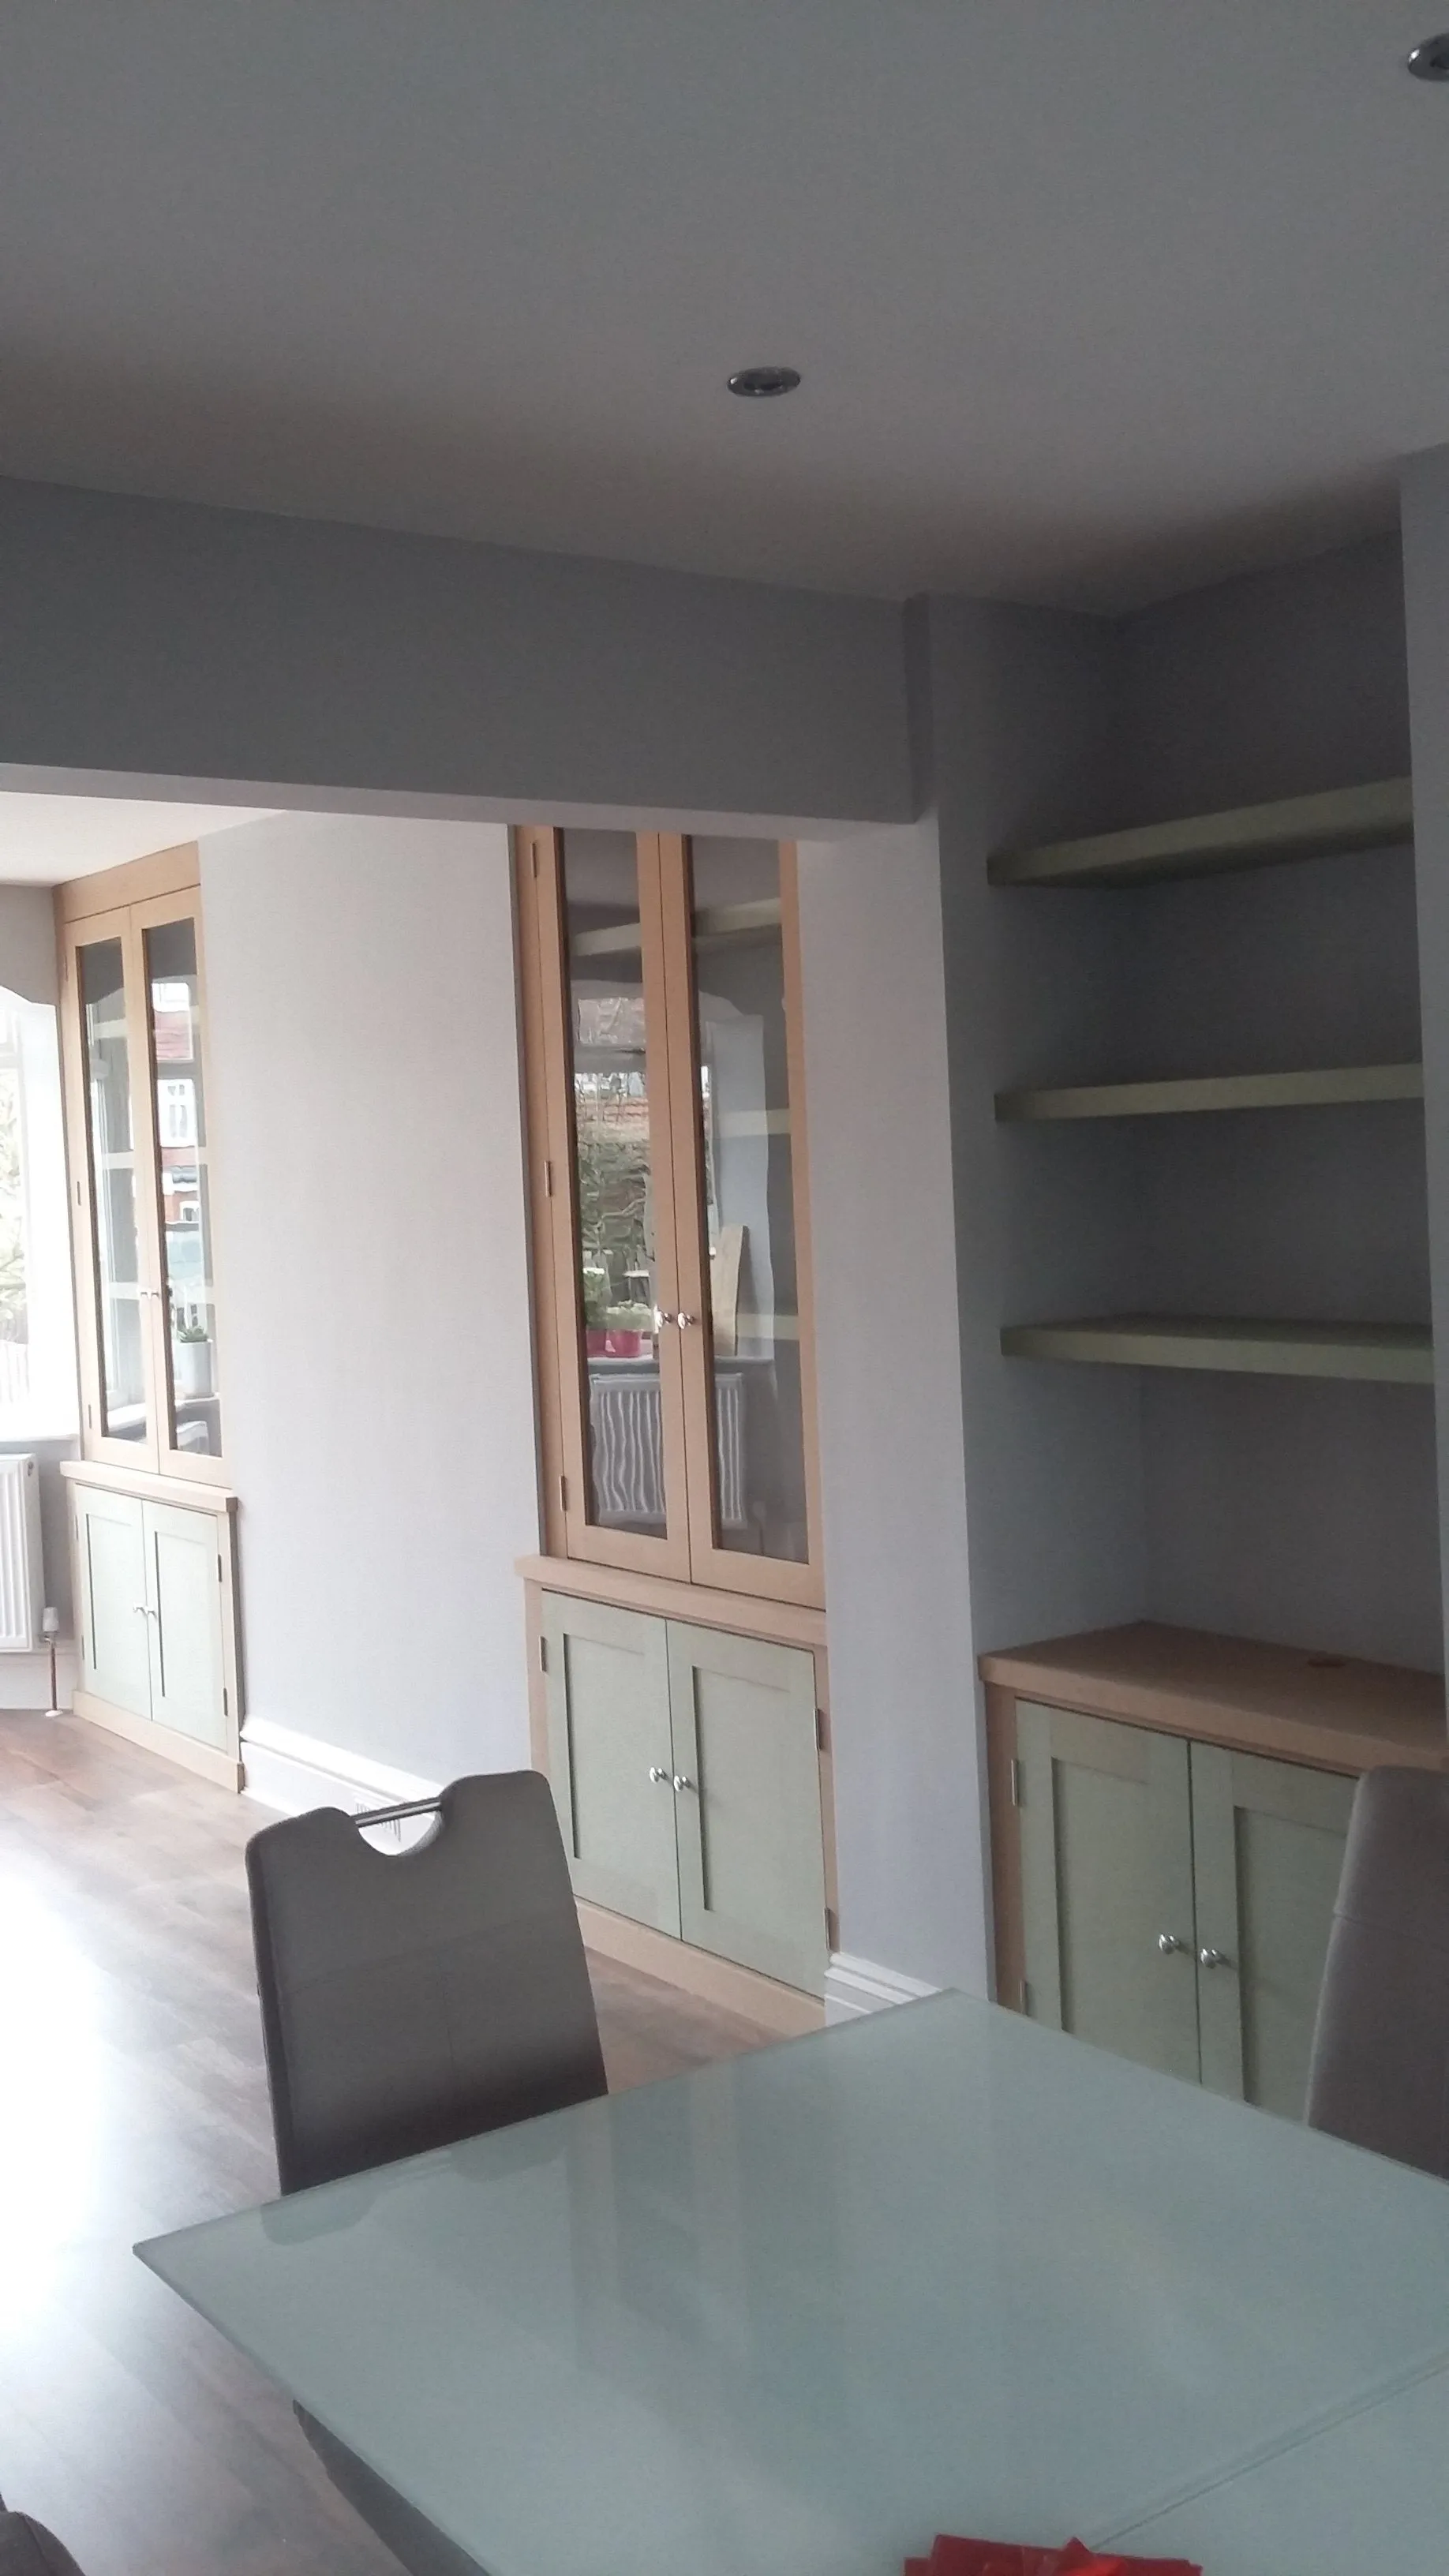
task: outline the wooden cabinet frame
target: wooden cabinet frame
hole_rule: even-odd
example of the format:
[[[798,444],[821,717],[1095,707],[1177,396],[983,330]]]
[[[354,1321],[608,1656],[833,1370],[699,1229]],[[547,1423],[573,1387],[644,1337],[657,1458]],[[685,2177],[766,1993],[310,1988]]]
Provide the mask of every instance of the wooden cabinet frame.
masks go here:
[[[195,932],[204,1097],[212,1102],[203,933],[196,848],[192,845],[58,889],[56,903],[61,975],[61,1040],[84,1456],[91,1461],[202,1484],[227,1485],[225,1458],[179,1448],[174,1440],[174,1395],[163,1245],[160,1156],[156,1117],[156,1064],[146,1004],[146,932],[188,918]],[[93,1146],[78,958],[81,949],[112,939],[122,948],[133,1149],[143,1369],[148,1427],[144,1440],[124,1440],[105,1431],[103,1333],[92,1177]],[[214,1275],[217,1263],[214,1206],[209,1251]],[[129,900],[101,908],[106,893],[125,893]]]
[[[671,1510],[661,1536],[604,1528],[588,1520],[585,1425],[588,1396],[577,1245],[578,1219],[560,833],[532,826],[515,833],[544,1534],[548,1554],[775,1602],[815,1606],[823,1601],[795,852],[788,843],[780,849],[781,911],[808,1556],[801,1562],[733,1550],[718,1543],[709,1284],[698,1094],[688,841],[678,835],[636,835],[646,1016],[657,1281],[660,1306],[698,1319],[688,1328],[661,1332],[658,1343],[664,1475]]]

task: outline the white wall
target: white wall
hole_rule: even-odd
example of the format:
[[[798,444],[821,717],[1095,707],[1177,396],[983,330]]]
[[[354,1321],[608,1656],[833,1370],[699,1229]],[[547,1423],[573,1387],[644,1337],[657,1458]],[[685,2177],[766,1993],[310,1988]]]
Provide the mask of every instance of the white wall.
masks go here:
[[[908,1977],[986,1992],[988,1972],[981,1785],[972,1669],[939,863],[933,823],[835,844],[801,844],[799,862],[807,1102],[842,1949]]]
[[[284,816],[200,843],[212,1033],[225,1441],[241,1500],[240,1548],[248,1710],[266,1721],[428,1780],[528,1761],[522,1593],[512,1562],[538,1539],[510,877],[505,832],[493,826]]]

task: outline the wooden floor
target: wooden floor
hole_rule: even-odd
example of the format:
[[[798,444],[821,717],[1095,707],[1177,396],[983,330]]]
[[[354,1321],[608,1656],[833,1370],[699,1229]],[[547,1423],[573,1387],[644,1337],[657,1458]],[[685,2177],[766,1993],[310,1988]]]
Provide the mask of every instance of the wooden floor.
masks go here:
[[[240,1854],[265,1814],[79,1721],[0,1713],[0,2487],[8,2502],[51,2523],[89,2576],[396,2576],[396,2564],[327,2486],[280,2395],[133,2259],[132,2241],[274,2196],[276,2190]],[[611,2087],[626,2086],[760,2044],[770,2035],[609,1962],[592,1963]]]

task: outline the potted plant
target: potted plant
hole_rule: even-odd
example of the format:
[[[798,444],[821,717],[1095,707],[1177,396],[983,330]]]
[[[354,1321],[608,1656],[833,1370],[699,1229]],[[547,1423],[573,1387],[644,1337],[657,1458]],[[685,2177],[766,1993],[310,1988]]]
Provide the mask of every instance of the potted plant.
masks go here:
[[[187,1320],[177,1315],[173,1320],[173,1378],[177,1398],[197,1398],[209,1395],[213,1390],[213,1346],[206,1324],[194,1316]]]

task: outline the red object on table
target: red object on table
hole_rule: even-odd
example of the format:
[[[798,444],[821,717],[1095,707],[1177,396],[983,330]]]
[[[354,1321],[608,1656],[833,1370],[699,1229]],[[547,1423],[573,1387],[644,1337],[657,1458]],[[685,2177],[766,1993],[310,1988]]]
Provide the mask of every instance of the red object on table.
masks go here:
[[[1112,2551],[1094,2552],[1078,2540],[1069,2541],[1062,2549],[1044,2549],[1026,2545],[938,2535],[929,2558],[905,2561],[905,2576],[1203,2576],[1202,2570],[1183,2560],[1144,2559]]]

